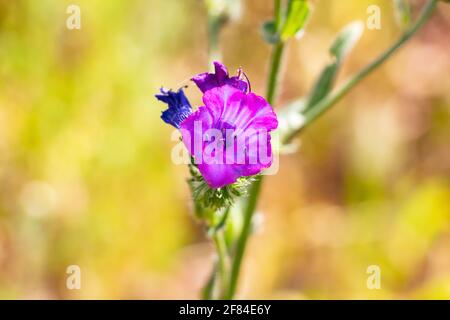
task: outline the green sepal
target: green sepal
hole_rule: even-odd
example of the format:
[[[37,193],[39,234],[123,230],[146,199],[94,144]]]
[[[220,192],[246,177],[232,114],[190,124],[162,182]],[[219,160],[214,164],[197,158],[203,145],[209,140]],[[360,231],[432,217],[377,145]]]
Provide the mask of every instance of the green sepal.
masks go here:
[[[207,219],[211,224],[209,225],[215,225],[217,222],[215,218],[215,213],[225,210],[234,204],[237,198],[247,195],[247,190],[254,179],[254,177],[240,177],[235,183],[216,189],[211,188],[204,179],[197,167],[193,164],[189,164],[189,168],[191,176],[188,181],[192,194],[197,216],[202,219]]]

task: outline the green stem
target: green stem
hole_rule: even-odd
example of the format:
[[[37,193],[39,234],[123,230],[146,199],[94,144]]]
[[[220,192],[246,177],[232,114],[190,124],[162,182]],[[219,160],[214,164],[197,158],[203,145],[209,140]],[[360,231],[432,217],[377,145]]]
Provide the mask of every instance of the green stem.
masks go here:
[[[202,291],[202,295],[201,296],[203,300],[211,300],[212,298],[213,293],[215,284],[216,282],[217,270],[216,272],[217,267],[215,264],[214,266],[210,276],[209,277],[207,282],[204,287]]]
[[[276,44],[273,51],[271,61],[271,66],[268,83],[266,97],[269,104],[273,105],[276,96],[281,65],[281,60],[284,50],[284,43],[280,42],[281,43]]]
[[[233,299],[236,291],[239,276],[243,257],[245,252],[247,241],[251,232],[253,214],[256,208],[257,202],[259,195],[262,182],[262,176],[259,176],[256,181],[252,184],[249,194],[248,202],[244,212],[244,218],[243,227],[240,236],[237,241],[231,273],[230,282],[227,295],[226,294],[225,299]]]
[[[221,61],[221,54],[219,46],[219,38],[220,32],[224,24],[224,20],[220,16],[210,15],[208,18],[208,34],[209,42],[208,47],[209,65],[212,66],[214,61]]]
[[[227,295],[224,297],[227,299],[233,299],[236,291],[239,276],[241,268],[242,261],[249,236],[251,232],[253,215],[255,211],[261,188],[263,176],[258,176],[249,191],[249,196],[247,200],[246,205],[244,208],[244,221],[242,230],[237,242],[234,257],[231,273],[230,282]],[[274,104],[276,96],[276,91],[280,73],[280,67],[284,49],[284,43],[279,43],[274,48],[271,61],[271,66],[267,91],[267,101],[272,105]]]
[[[439,0],[429,0],[421,12],[420,16],[410,30],[404,33],[396,43],[363,69],[345,83],[333,93],[324,98],[320,102],[305,113],[305,122],[301,129],[303,129],[310,124],[347,94],[350,90],[381,65],[409,40],[410,40],[415,33],[420,30],[423,25],[428,21],[436,5]],[[297,131],[293,134],[299,133]]]
[[[282,19],[282,15],[281,0],[275,0],[274,8],[275,24],[276,31],[279,31],[281,27]]]
[[[215,244],[218,257],[217,269],[220,282],[219,298],[221,299],[225,297],[226,295],[228,283],[229,261],[228,256],[228,252],[224,235],[223,230],[220,230],[212,235]]]

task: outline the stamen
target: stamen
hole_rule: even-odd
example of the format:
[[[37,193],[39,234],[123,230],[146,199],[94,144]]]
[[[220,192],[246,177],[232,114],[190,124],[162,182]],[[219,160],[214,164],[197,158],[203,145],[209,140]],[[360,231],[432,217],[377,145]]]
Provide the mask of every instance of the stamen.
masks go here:
[[[248,93],[252,92],[251,84],[249,79],[245,72],[243,70],[242,73],[244,76],[248,85]]]
[[[242,67],[239,67],[237,71],[237,75],[238,79],[242,79],[241,78],[243,71]]]

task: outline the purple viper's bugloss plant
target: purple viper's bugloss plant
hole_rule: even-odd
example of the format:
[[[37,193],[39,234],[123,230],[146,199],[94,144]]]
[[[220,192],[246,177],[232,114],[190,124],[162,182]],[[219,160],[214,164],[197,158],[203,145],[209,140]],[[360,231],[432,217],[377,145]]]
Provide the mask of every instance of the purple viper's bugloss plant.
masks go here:
[[[214,73],[203,73],[191,78],[203,94],[203,105],[194,112],[182,89],[175,91],[161,89],[161,94],[156,95],[157,99],[167,104],[169,108],[163,112],[161,118],[167,123],[180,130],[183,142],[190,154],[195,171],[199,173],[203,181],[202,190],[206,190],[211,194],[220,198],[224,195],[213,191],[229,189],[230,193],[237,194],[236,186],[246,185],[245,179],[257,175],[272,165],[273,157],[271,141],[271,132],[278,127],[277,116],[268,102],[262,97],[250,92],[250,85],[244,73],[239,69],[237,76],[230,76],[226,67],[218,62],[214,62]]]
[[[162,89],[156,98],[169,106],[161,115],[163,121],[178,129],[181,133],[182,149],[187,156],[190,175],[188,182],[192,193],[195,213],[207,227],[207,234],[213,239],[217,256],[211,275],[202,291],[204,299],[233,299],[236,294],[241,267],[249,237],[254,230],[254,216],[263,183],[262,171],[271,166],[273,159],[271,133],[278,128],[279,122],[270,104],[276,104],[285,49],[289,41],[303,35],[311,12],[312,0],[274,0],[274,13],[272,18],[264,22],[261,34],[272,49],[267,85],[266,100],[252,92],[250,82],[242,70],[231,76],[223,64],[214,61],[214,71],[199,74],[191,78],[203,94],[202,105],[194,110],[182,89],[175,91]],[[412,22],[409,1],[396,1],[399,16],[406,22],[405,29],[400,39],[341,85],[336,87],[338,76],[344,62],[362,35],[363,25],[360,21],[351,23],[338,34],[329,51],[333,59],[321,72],[310,92],[279,109],[280,129],[280,149],[293,149],[293,137],[309,126],[353,89],[359,83],[384,63],[416,34],[432,16],[438,2],[450,3],[450,0],[427,0],[420,14]],[[219,34],[222,28],[231,16],[232,9],[237,7],[241,0],[205,0],[208,11],[209,60],[220,60]],[[235,200],[248,192],[248,197]]]

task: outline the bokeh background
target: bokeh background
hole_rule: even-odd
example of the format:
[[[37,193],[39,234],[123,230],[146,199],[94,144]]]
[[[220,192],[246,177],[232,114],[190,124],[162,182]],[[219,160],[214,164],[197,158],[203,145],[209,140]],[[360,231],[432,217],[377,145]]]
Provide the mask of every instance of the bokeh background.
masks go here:
[[[208,69],[206,15],[203,0],[82,0],[70,1],[0,0],[0,298],[100,299],[111,298],[163,299],[197,298],[214,260],[213,249],[201,225],[194,218],[187,184],[188,168],[171,163],[172,130],[158,118],[164,106],[152,98],[161,85],[177,88],[193,75]],[[279,174],[266,178],[258,213],[262,222],[248,249],[240,285],[240,298],[337,299],[363,298],[374,299],[450,298],[450,25],[450,5],[440,4],[430,23],[406,47],[299,137],[302,147],[294,154],[282,157]],[[314,11],[303,40],[289,43],[277,107],[306,94],[329,59],[327,51],[336,33],[351,20],[367,20],[366,8],[373,3],[382,8],[382,30],[367,30],[344,66],[340,81],[366,64],[399,37],[401,30],[395,20],[392,2],[387,0],[314,1]],[[272,0],[243,1],[241,17],[226,26],[220,38],[224,61],[233,71],[242,65],[252,81],[253,91],[264,95],[270,48],[261,38],[260,24],[271,16]],[[80,5],[82,30],[66,29],[67,8],[71,4]],[[81,290],[66,289],[67,266],[78,265],[81,269]],[[369,290],[366,285],[368,265],[381,267],[381,290]],[[197,105],[201,100],[192,86],[186,92]],[[413,1],[417,8],[423,1]]]

